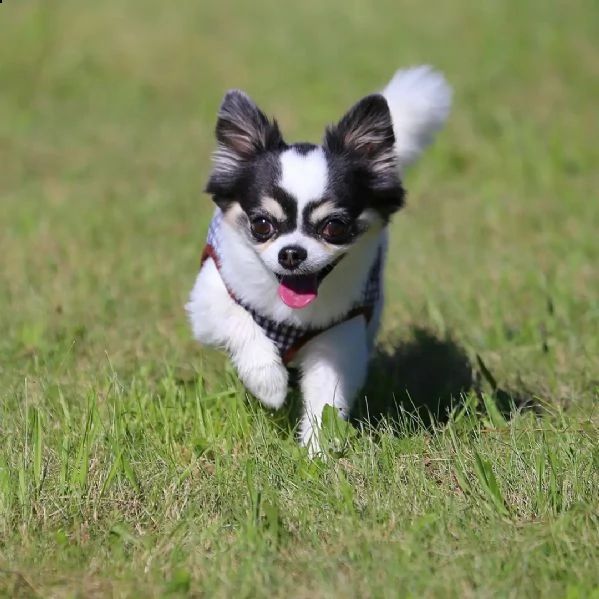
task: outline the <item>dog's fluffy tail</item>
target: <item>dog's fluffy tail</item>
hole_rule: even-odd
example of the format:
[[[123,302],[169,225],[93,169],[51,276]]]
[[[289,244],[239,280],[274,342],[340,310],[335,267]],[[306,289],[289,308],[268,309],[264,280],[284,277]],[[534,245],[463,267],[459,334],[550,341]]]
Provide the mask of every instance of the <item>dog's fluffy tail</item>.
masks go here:
[[[419,66],[402,70],[398,70],[382,92],[390,109],[395,137],[395,149],[401,169],[416,161],[422,152],[433,139],[434,135],[444,124],[451,108],[452,92],[443,75],[428,66]]]

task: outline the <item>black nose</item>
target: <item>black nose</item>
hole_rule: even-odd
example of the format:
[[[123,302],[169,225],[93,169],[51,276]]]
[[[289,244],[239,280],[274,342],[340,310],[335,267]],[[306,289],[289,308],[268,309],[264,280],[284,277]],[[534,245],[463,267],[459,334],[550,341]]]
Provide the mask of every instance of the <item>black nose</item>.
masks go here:
[[[280,250],[278,257],[279,264],[287,269],[293,269],[300,265],[307,257],[307,251],[303,248],[299,246],[286,246]]]

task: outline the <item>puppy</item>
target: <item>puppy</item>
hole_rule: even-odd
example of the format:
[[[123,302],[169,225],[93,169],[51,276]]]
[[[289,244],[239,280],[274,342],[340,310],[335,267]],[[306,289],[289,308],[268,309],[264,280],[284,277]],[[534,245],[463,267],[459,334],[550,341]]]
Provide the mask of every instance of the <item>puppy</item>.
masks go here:
[[[381,93],[369,95],[358,102],[336,124],[327,128],[321,145],[285,142],[276,121],[268,118],[243,91],[228,91],[221,105],[216,126],[217,149],[206,190],[216,205],[200,270],[186,307],[196,341],[226,350],[246,388],[268,408],[277,409],[283,405],[288,391],[289,369],[297,369],[304,408],[297,435],[312,455],[319,452],[319,426],[324,405],[332,405],[347,419],[354,400],[365,381],[369,359],[380,323],[383,304],[383,276],[390,218],[404,205],[403,168],[414,162],[446,120],[451,106],[451,91],[444,78],[427,66],[398,71]]]

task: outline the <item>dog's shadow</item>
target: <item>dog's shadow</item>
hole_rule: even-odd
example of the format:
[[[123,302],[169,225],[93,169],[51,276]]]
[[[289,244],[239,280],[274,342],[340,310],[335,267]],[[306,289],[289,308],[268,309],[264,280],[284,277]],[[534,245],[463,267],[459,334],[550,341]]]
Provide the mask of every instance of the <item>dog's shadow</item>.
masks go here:
[[[534,407],[530,394],[501,389],[479,356],[474,364],[465,348],[449,335],[440,337],[425,329],[416,328],[409,335],[409,340],[394,346],[392,350],[377,349],[371,363],[368,380],[363,391],[352,412],[352,421],[357,425],[367,423],[375,428],[383,420],[391,424],[401,422],[402,426],[393,429],[406,432],[406,424],[412,428],[432,428],[447,423],[453,410],[460,407],[469,396],[482,394],[483,388],[504,418],[508,419],[518,410]]]

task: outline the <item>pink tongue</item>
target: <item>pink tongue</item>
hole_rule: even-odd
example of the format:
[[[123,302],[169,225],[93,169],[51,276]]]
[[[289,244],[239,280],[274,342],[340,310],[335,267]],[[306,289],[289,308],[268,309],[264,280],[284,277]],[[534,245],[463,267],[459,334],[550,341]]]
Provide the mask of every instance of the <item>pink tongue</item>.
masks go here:
[[[311,303],[317,296],[318,281],[316,276],[302,275],[304,276],[295,276],[283,277],[278,289],[279,296],[284,303],[288,306],[295,309],[300,309],[305,307]]]

